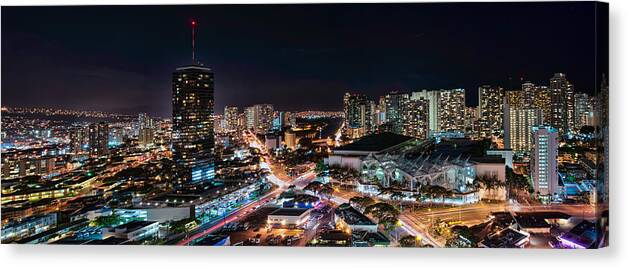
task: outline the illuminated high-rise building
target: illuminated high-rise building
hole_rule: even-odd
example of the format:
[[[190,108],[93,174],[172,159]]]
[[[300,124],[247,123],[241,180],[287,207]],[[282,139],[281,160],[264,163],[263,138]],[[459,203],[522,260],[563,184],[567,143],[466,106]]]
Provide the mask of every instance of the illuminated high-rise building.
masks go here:
[[[70,152],[74,154],[78,154],[83,152],[84,150],[83,146],[86,144],[87,136],[88,136],[84,127],[82,126],[74,126],[69,130],[70,142]]]
[[[465,110],[465,128],[464,130],[466,134],[470,137],[471,137],[475,138],[479,136],[479,117],[478,108],[476,107],[466,107]]]
[[[533,105],[536,108],[540,109],[543,113],[543,122],[551,122],[552,115],[551,104],[551,93],[547,86],[536,86]]]
[[[540,109],[532,108],[510,108],[508,104],[506,104],[504,119],[504,145],[506,149],[511,149],[516,153],[530,153],[532,146],[532,129],[536,126],[542,125],[542,112]]]
[[[107,155],[109,152],[108,148],[109,140],[109,125],[105,122],[100,122],[98,123],[93,123],[89,125],[89,131],[88,136],[90,155],[96,157]]]
[[[152,118],[145,113],[140,113],[138,116],[138,127],[139,129],[148,128],[152,128],[154,127],[154,123]]]
[[[565,73],[556,73],[550,80],[549,88],[550,92],[550,110],[551,114],[549,122],[552,127],[556,128],[559,134],[563,134],[574,128],[575,124],[574,86],[567,80]]]
[[[234,106],[225,106],[224,111],[224,119],[226,124],[226,130],[231,131],[237,131],[239,128],[238,120],[239,118],[239,112],[238,107]]]
[[[406,103],[409,99],[408,94],[401,93],[397,92],[392,92],[384,96],[385,114],[385,121],[392,126],[393,132],[402,135],[404,130],[403,115],[403,109]]]
[[[247,126],[247,117],[246,108],[243,112],[238,114],[237,124],[239,129],[248,129]]]
[[[504,98],[504,89],[498,86],[483,85],[479,87],[478,91],[479,95],[479,105],[478,107],[479,111],[480,137],[486,137],[497,136],[502,133],[503,129]]]
[[[259,134],[265,134],[269,132],[272,127],[274,115],[274,110],[272,104],[258,104],[254,106],[255,108],[256,121],[255,122],[255,132]]]
[[[570,85],[566,88],[565,95],[566,119],[567,123],[566,124],[568,130],[571,131],[575,130],[576,120],[577,119],[575,115],[575,92],[574,88],[572,84],[568,84]]]
[[[291,127],[297,127],[297,116],[296,112],[285,112],[284,115],[285,116],[284,123],[284,127],[290,126]]]
[[[143,147],[147,147],[153,145],[154,141],[154,124],[152,119],[148,115],[144,113],[140,113],[138,117],[138,141],[139,145]]]
[[[386,108],[386,100],[385,96],[380,96],[377,103],[377,114],[378,112],[377,118],[378,116],[377,120],[378,132],[379,130],[379,126],[385,123],[386,123],[386,112],[385,114]]]
[[[217,114],[213,116],[214,133],[225,133],[228,131],[226,127],[226,120],[225,120],[223,115],[222,115]]]
[[[439,95],[439,113],[440,131],[464,131],[465,101],[465,90],[461,88],[460,89],[440,90]]]
[[[579,130],[582,126],[593,125],[593,111],[594,103],[593,98],[589,97],[587,93],[578,93],[574,95],[575,115],[576,120],[575,127],[576,130]]]
[[[513,91],[512,97],[508,99],[511,108],[515,107],[518,108],[533,108],[540,109],[543,113],[543,122],[550,122],[552,114],[551,105],[551,101],[550,90],[546,86],[542,86],[536,85],[530,82],[526,82],[521,85],[521,90]]]
[[[371,103],[364,94],[354,93],[345,93],[343,100],[344,123],[344,127],[343,131],[345,135],[353,139],[362,137],[371,133],[373,128],[373,123],[372,116],[373,112]]]
[[[285,112],[279,111],[274,111],[273,118],[272,129],[275,130],[280,130],[284,127],[285,123]]]
[[[510,108],[517,107],[522,107],[523,99],[523,92],[520,90],[506,90],[505,93],[506,102],[508,103]]]
[[[421,99],[410,100],[406,101],[402,110],[403,133],[404,135],[421,139],[427,139],[429,132],[428,101],[424,99],[420,98]]]
[[[272,104],[256,104],[256,105],[245,108],[246,120],[246,125],[247,129],[251,130],[257,134],[266,134],[273,128],[274,110]]]
[[[292,112],[282,111],[275,111],[274,113],[273,124],[273,129],[276,130],[283,130],[287,128],[292,128],[293,126],[296,127],[296,113]]]
[[[262,104],[258,105],[255,106],[258,110],[259,117],[258,120],[258,129],[259,133],[264,134],[268,133],[268,132],[272,127],[273,117],[274,113],[274,109],[272,105],[270,104]]]
[[[254,130],[256,125],[255,126],[256,120],[256,113],[254,105],[249,107],[245,107],[244,114],[246,129],[250,130]]]
[[[113,127],[109,127],[109,133],[108,146],[111,147],[115,147],[120,145],[124,143],[125,135],[125,129],[121,127],[117,126]]]
[[[522,84],[520,93],[521,95],[521,99],[519,105],[521,105],[521,107],[526,107],[531,108],[535,103],[534,99],[535,101],[536,92],[538,88],[538,86],[528,81]]]
[[[214,176],[214,123],[213,116],[214,94],[214,75],[210,68],[199,65],[190,65],[178,68],[173,74],[173,128],[172,132],[173,156],[176,166],[176,179],[180,182],[199,182],[211,180]]]
[[[428,126],[429,132],[433,133],[440,131],[440,122],[439,120],[440,116],[439,112],[440,102],[440,90],[430,90],[432,91],[424,90],[421,91],[413,92],[410,98],[412,100],[423,99],[427,101],[428,106],[428,110],[427,112],[429,120],[428,121]]]
[[[144,129],[140,129],[138,135],[138,142],[140,146],[144,147],[148,147],[154,144],[154,130],[150,128],[146,128]]]
[[[534,191],[541,197],[546,199],[559,193],[560,192],[558,180],[558,139],[557,141],[558,136],[557,132],[554,128],[546,126],[541,126],[532,128],[533,136],[533,151],[530,158],[531,164],[530,166],[532,179],[534,186]]]
[[[532,108],[541,109],[543,117],[543,122],[551,122],[551,104],[550,91],[546,86],[542,86],[536,85],[530,82],[526,82],[521,85],[521,90],[507,91],[506,95],[509,105],[511,109],[516,108]]]
[[[371,114],[369,119],[370,123],[370,130],[371,134],[376,132],[378,127],[381,123],[381,119],[380,114],[382,113],[379,106],[377,102],[370,100],[369,102],[370,110]]]

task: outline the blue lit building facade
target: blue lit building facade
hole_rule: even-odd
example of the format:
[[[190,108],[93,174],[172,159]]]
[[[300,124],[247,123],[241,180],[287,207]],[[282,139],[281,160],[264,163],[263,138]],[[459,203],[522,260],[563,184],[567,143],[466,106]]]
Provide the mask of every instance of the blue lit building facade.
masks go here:
[[[551,197],[560,193],[558,181],[558,130],[549,126],[536,126],[532,128],[533,136],[533,152],[530,158],[531,164],[531,172],[535,193],[543,200],[550,201]]]

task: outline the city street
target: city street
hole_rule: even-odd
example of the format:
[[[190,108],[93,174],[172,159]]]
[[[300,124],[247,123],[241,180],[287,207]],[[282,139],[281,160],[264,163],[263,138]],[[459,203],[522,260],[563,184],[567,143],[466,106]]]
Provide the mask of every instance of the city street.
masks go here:
[[[251,212],[251,209],[258,205],[262,205],[277,197],[278,194],[283,190],[279,188],[265,195],[258,200],[245,205],[234,211],[228,215],[223,219],[218,219],[214,221],[200,226],[196,229],[190,233],[186,235],[184,239],[176,243],[178,245],[187,245],[191,242],[202,237],[210,234],[215,231],[220,229],[224,224],[231,222],[244,217],[247,214]]]
[[[262,205],[274,199],[290,185],[293,184],[300,188],[302,188],[316,178],[316,173],[312,170],[307,172],[296,178],[292,179],[286,176],[279,177],[275,175],[277,168],[268,157],[259,165],[263,168],[268,167],[270,172],[267,176],[268,181],[278,186],[278,188],[265,195],[258,200],[245,205],[227,215],[224,219],[219,219],[202,225],[186,235],[186,237],[176,243],[178,245],[186,245],[195,240],[210,234],[218,230],[227,223],[241,219],[251,212],[255,206]],[[254,135],[244,135],[251,147],[259,149],[262,152],[266,152],[266,148],[262,144]],[[313,170],[314,165],[310,165]]]

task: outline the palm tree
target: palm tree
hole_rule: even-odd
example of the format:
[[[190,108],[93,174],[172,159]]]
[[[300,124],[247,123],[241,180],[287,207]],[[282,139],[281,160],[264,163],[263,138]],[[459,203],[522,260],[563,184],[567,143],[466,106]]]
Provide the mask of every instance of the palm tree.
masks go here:
[[[522,194],[526,197],[530,197],[530,194],[534,193],[529,191],[532,187],[530,181],[526,176],[519,174],[515,173],[512,168],[506,166],[506,185],[509,194],[513,193],[516,198],[520,198]]]
[[[471,189],[473,189],[473,182],[466,182],[465,185],[466,190],[469,191]]]
[[[490,196],[494,190],[503,187],[505,187],[504,183],[500,181],[496,175],[480,175],[479,177],[478,175],[474,181],[474,184],[477,184],[482,188],[488,192]]]
[[[479,190],[482,186],[482,185],[479,179],[476,177],[472,182],[472,186],[475,190]]]

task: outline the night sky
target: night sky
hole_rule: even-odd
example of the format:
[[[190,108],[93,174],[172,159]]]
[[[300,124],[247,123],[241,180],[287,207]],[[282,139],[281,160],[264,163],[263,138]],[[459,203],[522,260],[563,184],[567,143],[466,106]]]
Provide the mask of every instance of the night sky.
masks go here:
[[[374,98],[392,90],[409,91],[421,89],[466,88],[468,105],[477,105],[477,86],[484,84],[497,84],[507,88],[520,88],[521,78],[545,85],[554,72],[565,72],[577,91],[591,92],[596,85],[594,44],[595,30],[594,3],[572,3],[369,4],[351,5],[238,5],[50,7],[2,7],[2,105],[16,107],[50,107],[131,113],[144,112],[161,116],[171,116],[171,75],[176,67],[191,63],[190,20],[198,20],[197,59],[215,71],[216,112],[221,113],[225,104],[243,106],[258,103],[273,103],[278,110],[341,110],[343,93],[347,91],[363,92]]]

